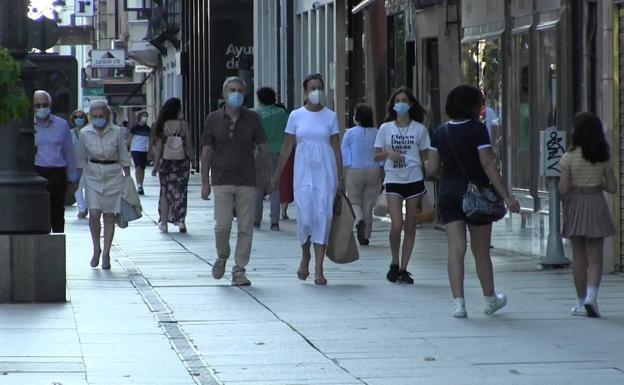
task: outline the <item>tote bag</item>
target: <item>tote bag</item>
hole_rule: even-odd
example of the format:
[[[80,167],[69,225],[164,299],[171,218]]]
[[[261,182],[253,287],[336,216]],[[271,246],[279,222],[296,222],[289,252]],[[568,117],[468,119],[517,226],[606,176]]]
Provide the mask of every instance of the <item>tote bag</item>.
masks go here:
[[[351,203],[342,191],[335,197],[333,216],[326,254],[330,260],[338,264],[343,264],[353,262],[359,259],[359,252],[356,243],[353,231],[355,216]]]

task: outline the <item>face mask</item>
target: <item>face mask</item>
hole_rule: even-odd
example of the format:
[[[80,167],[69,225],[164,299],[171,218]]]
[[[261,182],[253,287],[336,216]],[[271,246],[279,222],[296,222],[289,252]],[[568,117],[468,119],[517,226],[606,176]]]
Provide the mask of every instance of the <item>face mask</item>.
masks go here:
[[[307,99],[311,104],[316,105],[322,104],[323,100],[323,96],[324,96],[321,90],[315,90],[311,92],[308,95]]]
[[[94,118],[92,121],[93,126],[97,129],[103,129],[107,124],[107,120],[104,118]]]
[[[46,108],[40,108],[36,109],[35,114],[37,118],[42,120],[48,118],[48,117],[51,113],[51,111],[49,107],[44,107]]]
[[[244,100],[244,96],[242,93],[238,92],[233,92],[228,95],[228,101],[227,99],[228,106],[235,109],[240,108],[243,104]]]
[[[398,113],[399,114],[404,114],[408,113],[410,109],[410,105],[408,103],[404,103],[400,102],[401,103],[395,103],[394,108],[393,106],[394,111]]]
[[[86,122],[85,118],[81,117],[78,117],[74,119],[74,123],[77,127],[81,127],[85,126]]]
[[[143,116],[142,118],[141,116],[140,123],[144,125],[147,124],[148,118],[145,116]]]

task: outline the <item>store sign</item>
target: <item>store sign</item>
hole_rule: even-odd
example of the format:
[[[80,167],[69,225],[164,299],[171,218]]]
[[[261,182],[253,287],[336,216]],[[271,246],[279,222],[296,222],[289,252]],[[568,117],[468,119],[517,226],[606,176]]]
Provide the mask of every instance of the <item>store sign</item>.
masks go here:
[[[142,65],[135,65],[134,68],[135,73],[148,73],[152,72],[152,68]]]
[[[125,54],[124,50],[94,50],[91,52],[92,62],[92,68],[125,68]]]
[[[95,4],[96,0],[75,0],[75,16],[80,17],[90,17],[94,16],[95,12]]]
[[[565,147],[566,143],[566,131],[557,131],[556,127],[550,127],[541,133],[540,141],[542,154],[541,160],[542,166],[542,175],[548,177],[559,177],[561,174],[561,168],[560,161],[566,151]]]

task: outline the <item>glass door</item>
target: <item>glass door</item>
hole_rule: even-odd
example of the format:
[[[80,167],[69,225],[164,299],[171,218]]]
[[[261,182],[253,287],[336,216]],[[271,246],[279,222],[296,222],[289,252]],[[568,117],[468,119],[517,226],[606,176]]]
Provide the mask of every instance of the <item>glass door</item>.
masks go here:
[[[531,177],[532,171],[535,166],[535,159],[531,151],[533,140],[531,125],[531,115],[532,111],[530,103],[531,88],[530,77],[531,70],[530,53],[530,42],[529,33],[513,36],[513,60],[512,69],[513,73],[512,102],[513,113],[512,124],[508,146],[508,151],[511,157],[511,177],[512,187],[516,190],[530,192],[531,188]]]

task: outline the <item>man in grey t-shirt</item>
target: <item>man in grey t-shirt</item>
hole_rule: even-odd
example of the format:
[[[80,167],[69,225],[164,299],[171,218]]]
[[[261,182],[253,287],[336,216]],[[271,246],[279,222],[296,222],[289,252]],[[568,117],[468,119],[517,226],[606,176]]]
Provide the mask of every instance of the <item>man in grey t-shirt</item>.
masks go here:
[[[245,274],[245,267],[249,261],[252,242],[256,184],[254,152],[257,145],[263,161],[264,173],[267,177],[266,186],[274,186],[271,177],[271,161],[267,146],[267,139],[262,129],[261,122],[257,114],[243,107],[247,87],[245,81],[237,77],[231,77],[226,80],[223,86],[223,97],[226,102],[223,108],[210,114],[206,119],[202,141],[201,169],[202,175],[202,199],[207,200],[211,191],[211,185],[214,192],[214,209],[216,245],[218,257],[213,266],[212,273],[215,280],[223,277],[227,260],[230,254],[230,246],[229,241],[234,209],[237,216],[238,231],[235,255],[235,264],[232,269],[232,286],[247,286],[251,284]]]

